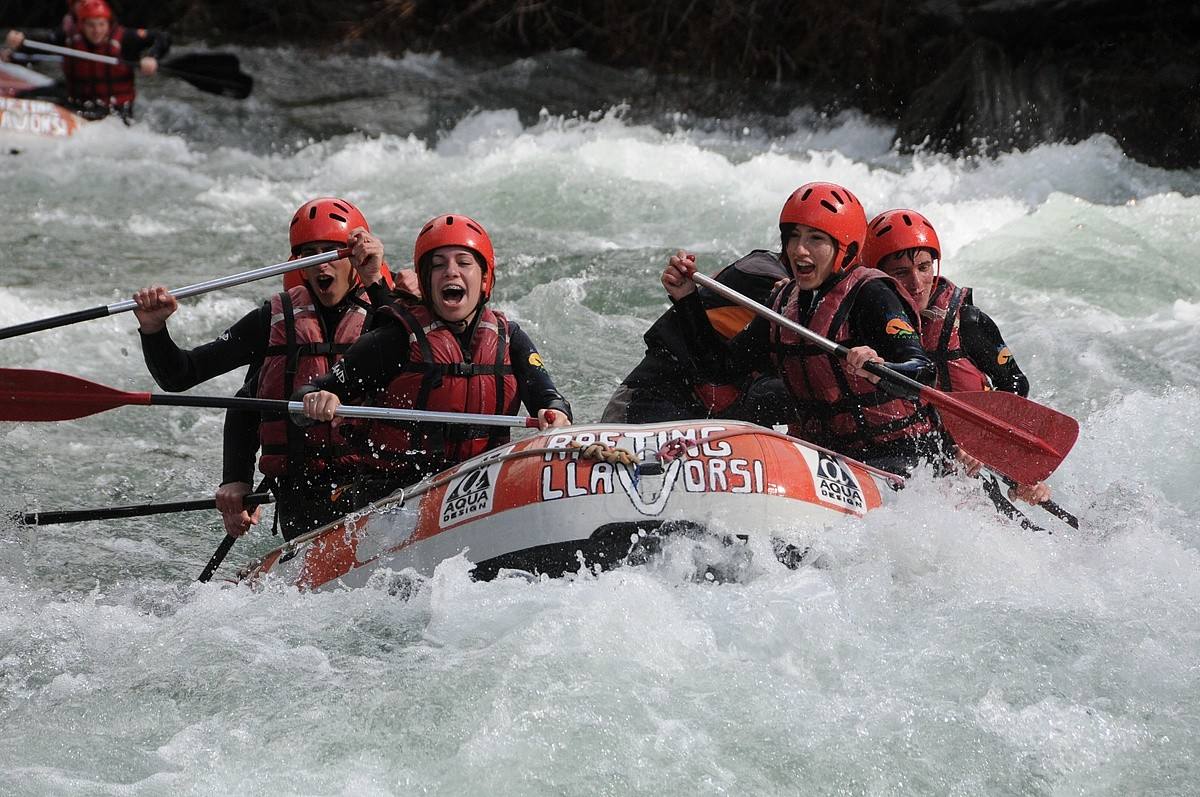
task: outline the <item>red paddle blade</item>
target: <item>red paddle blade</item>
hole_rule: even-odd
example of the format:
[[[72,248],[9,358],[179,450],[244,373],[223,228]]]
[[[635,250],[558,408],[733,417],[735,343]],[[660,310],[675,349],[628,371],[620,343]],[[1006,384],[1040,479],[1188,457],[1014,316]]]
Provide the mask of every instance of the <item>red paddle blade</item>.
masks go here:
[[[938,407],[946,430],[961,448],[993,469],[1022,484],[1030,484],[1044,480],[1056,469],[1076,442],[1080,427],[1075,419],[1058,411],[1011,393],[999,391],[953,393],[951,397],[968,406],[963,408],[946,401],[947,395],[930,396],[931,402]]]
[[[55,421],[76,419],[118,407],[137,404],[147,406],[150,402],[150,394],[122,391],[76,377],[51,371],[0,368],[0,421]]]

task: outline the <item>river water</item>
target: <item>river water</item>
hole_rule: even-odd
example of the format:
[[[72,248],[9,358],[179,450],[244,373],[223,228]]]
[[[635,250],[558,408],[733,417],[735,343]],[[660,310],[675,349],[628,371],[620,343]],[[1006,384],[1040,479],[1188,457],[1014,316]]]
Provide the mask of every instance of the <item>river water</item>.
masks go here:
[[[0,424],[0,794],[299,794],[1186,794],[1200,781],[1200,544],[1194,486],[1200,474],[1200,197],[1200,174],[1152,169],[1129,160],[1107,137],[994,157],[905,156],[890,150],[891,129],[857,114],[763,113],[712,86],[662,88],[641,73],[600,69],[569,53],[513,63],[474,64],[436,56],[350,58],[263,49],[240,53],[259,88],[244,104],[205,96],[176,81],[145,81],[142,122],[93,124],[69,142],[0,138],[0,323],[10,324],[119,300],[151,281],[176,286],[285,259],[289,214],[312,195],[341,194],[359,203],[397,265],[406,261],[417,226],[436,212],[468,212],[491,230],[500,262],[495,302],[528,330],[581,420],[592,420],[642,351],[640,335],[667,304],[656,279],[668,252],[690,247],[710,272],[749,249],[774,246],[780,203],[801,182],[830,179],[851,186],[871,211],[915,205],[940,225],[947,277],[975,287],[977,300],[999,323],[1041,400],[1080,419],[1081,441],[1051,481],[1058,500],[1083,520],[1077,532],[1039,513],[1050,534],[1025,532],[997,516],[970,486],[919,476],[892,504],[863,521],[807,530],[830,566],[794,571],[763,561],[740,582],[715,585],[696,579],[689,548],[646,567],[544,582],[472,583],[464,560],[451,560],[407,600],[373,589],[317,595],[193,583],[222,534],[212,513],[29,528],[11,522],[11,512],[206,497],[219,479],[221,413],[181,408],[125,408],[62,424]],[[127,390],[150,390],[131,313],[0,343],[4,366],[60,370]],[[209,341],[275,288],[262,282],[187,301],[170,325],[184,346]],[[262,528],[235,547],[225,571],[276,544]],[[192,392],[231,394],[242,376],[232,373]]]

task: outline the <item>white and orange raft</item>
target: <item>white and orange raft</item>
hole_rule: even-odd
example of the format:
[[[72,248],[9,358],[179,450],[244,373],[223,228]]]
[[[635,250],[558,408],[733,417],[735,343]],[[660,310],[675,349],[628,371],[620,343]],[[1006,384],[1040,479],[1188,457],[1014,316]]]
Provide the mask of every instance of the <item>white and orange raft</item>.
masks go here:
[[[74,134],[82,124],[82,117],[49,101],[19,98],[14,95],[26,90],[43,87],[53,82],[41,74],[17,65],[0,63],[0,133],[10,132],[31,134],[49,138],[65,138]]]
[[[555,576],[587,567],[621,564],[643,533],[665,533],[673,529],[814,529],[846,516],[860,516],[883,505],[889,475],[762,427],[736,421],[708,420],[643,425],[590,425],[551,430],[496,449],[380,501],[359,513],[290,541],[240,572],[240,579],[253,582],[268,577],[309,590],[361,586],[377,571],[412,571],[429,576],[440,562],[463,553],[475,566],[475,578],[493,578],[502,568]]]

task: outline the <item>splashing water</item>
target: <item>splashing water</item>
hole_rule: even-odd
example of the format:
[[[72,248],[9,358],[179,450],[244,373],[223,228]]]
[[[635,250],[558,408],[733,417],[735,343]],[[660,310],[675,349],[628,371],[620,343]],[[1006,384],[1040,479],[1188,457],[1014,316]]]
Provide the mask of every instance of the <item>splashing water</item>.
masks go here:
[[[239,106],[165,83],[148,86],[142,124],[94,123],[69,142],[5,139],[4,174],[0,311],[6,325],[118,300],[152,281],[176,286],[284,259],[289,214],[311,195],[341,194],[360,204],[396,266],[406,263],[417,226],[436,211],[467,212],[490,227],[500,263],[495,302],[528,330],[581,420],[595,420],[615,385],[641,356],[640,335],[667,304],[657,278],[668,252],[691,247],[709,272],[750,249],[775,246],[778,205],[798,183],[827,179],[850,185],[871,210],[917,206],[940,225],[947,277],[974,287],[1034,384],[1032,397],[1080,418],[1082,439],[1051,483],[1085,528],[1030,534],[997,517],[970,486],[920,477],[890,505],[864,521],[795,532],[819,547],[826,567],[789,571],[762,554],[735,584],[696,579],[695,557],[728,555],[678,542],[651,566],[549,581],[473,582],[461,557],[395,597],[395,584],[315,596],[272,586],[261,593],[191,583],[221,534],[214,516],[195,514],[30,529],[0,525],[0,791],[6,794],[421,793],[721,794],[748,793],[1187,793],[1200,775],[1193,742],[1200,730],[1200,534],[1191,486],[1200,474],[1200,273],[1190,260],[1200,244],[1198,174],[1144,168],[1104,137],[984,159],[891,151],[891,130],[858,114],[706,117],[674,113],[670,95],[640,101],[645,75],[600,69],[569,53],[485,68],[438,56],[320,60],[329,71],[352,76],[355,92],[303,78],[314,57],[288,50],[248,50],[242,56],[259,78],[259,95]],[[5,512],[206,496],[220,479],[220,414],[184,408],[128,408],[63,424],[0,426]],[[151,390],[131,314],[2,342],[5,366],[62,370],[124,389]],[[169,324],[183,346],[209,341],[275,288],[259,283],[187,301]],[[274,545],[262,528],[234,549],[243,558]],[[232,394],[241,374],[230,374],[194,392]]]

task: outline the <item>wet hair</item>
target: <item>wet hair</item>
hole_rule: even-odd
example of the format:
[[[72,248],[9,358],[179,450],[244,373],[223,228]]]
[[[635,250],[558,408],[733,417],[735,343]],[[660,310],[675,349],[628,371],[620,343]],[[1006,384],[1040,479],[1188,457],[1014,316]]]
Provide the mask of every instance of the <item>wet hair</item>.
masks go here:
[[[915,262],[915,256],[921,252],[926,252],[931,255],[935,264],[938,260],[938,253],[932,247],[911,247],[906,249],[890,253],[881,258],[879,262],[889,261],[899,257]],[[868,265],[873,268],[879,268],[878,264],[872,266]]]

